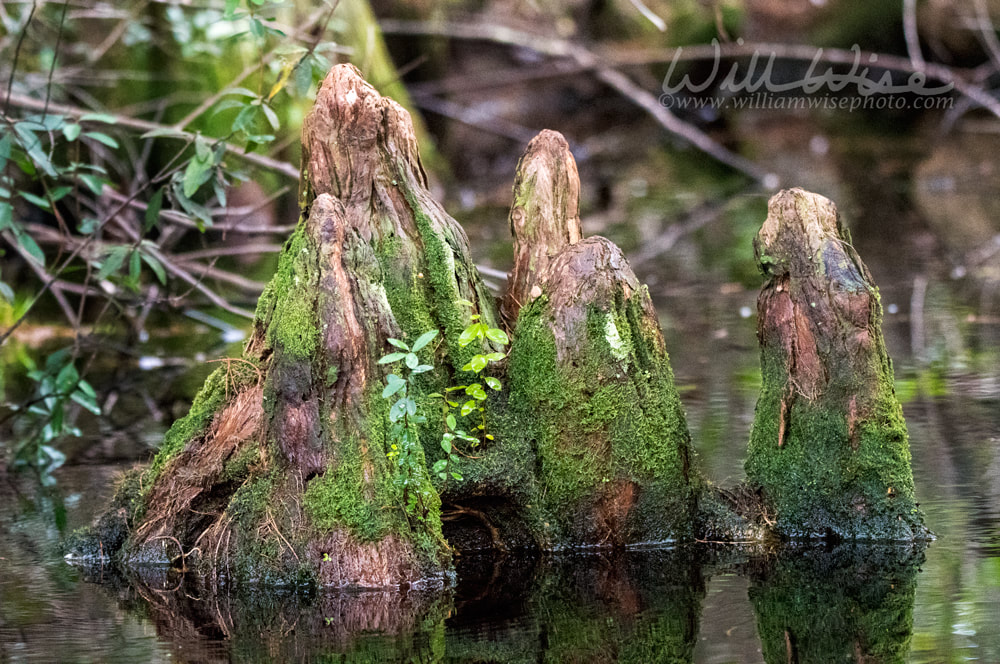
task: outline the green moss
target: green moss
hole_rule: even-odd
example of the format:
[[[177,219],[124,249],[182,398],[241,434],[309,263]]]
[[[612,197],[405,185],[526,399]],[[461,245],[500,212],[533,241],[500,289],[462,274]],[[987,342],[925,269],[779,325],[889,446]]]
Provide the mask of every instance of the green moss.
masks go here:
[[[303,507],[313,527],[321,532],[344,527],[359,541],[378,541],[392,532],[400,533],[413,542],[425,561],[438,560],[441,554],[440,498],[428,478],[422,450],[416,450],[418,464],[425,468],[424,477],[410,480],[418,483],[417,491],[422,492],[426,514],[408,517],[404,508],[404,487],[400,471],[386,456],[389,444],[386,423],[389,403],[374,389],[367,399],[367,429],[362,437],[348,432],[328,431],[326,436],[337,448],[334,457],[337,461],[322,474],[308,481],[303,498]],[[331,421],[327,414],[321,420]],[[365,463],[372,465],[366,472]]]
[[[765,348],[762,354],[763,386],[754,421],[746,465],[748,479],[752,484],[763,488],[767,499],[779,518],[778,531],[790,537],[814,537],[832,534],[845,538],[884,539],[909,539],[923,536],[922,516],[916,508],[907,435],[901,408],[895,398],[887,364],[880,368],[878,390],[873,399],[869,416],[858,423],[853,445],[850,439],[845,409],[832,406],[821,398],[813,403],[799,396],[791,407],[789,428],[782,447],[777,446],[782,394],[786,391],[783,352]]]
[[[510,404],[526,426],[519,435],[526,437],[537,452],[539,467],[539,502],[547,512],[549,523],[559,524],[551,534],[557,539],[566,536],[579,509],[609,482],[630,480],[642,487],[633,517],[634,535],[644,540],[686,536],[689,532],[693,494],[689,480],[688,435],[668,359],[649,330],[642,327],[638,298],[647,296],[643,293],[626,302],[620,300],[610,311],[593,308],[587,312],[587,340],[569,362],[559,363],[546,299],[542,296],[520,312],[509,369],[511,388]]]
[[[298,227],[286,243],[281,255],[276,273],[259,299],[256,316],[259,325],[267,325],[267,341],[270,346],[280,345],[285,352],[296,358],[310,358],[314,354],[319,332],[316,322],[316,300],[318,292],[318,249],[306,231],[304,220],[300,220]]]
[[[152,486],[167,463],[187,446],[189,442],[204,433],[216,412],[223,406],[226,396],[229,377],[226,367],[219,367],[208,377],[186,416],[176,421],[166,434],[162,445],[146,474],[144,485],[148,487]]]
[[[376,249],[377,258],[382,267],[383,283],[389,305],[406,338],[414,339],[424,332],[437,327],[432,315],[432,307],[427,298],[425,277],[422,272],[413,272],[408,269],[412,258],[405,253],[405,246],[402,240],[394,235],[383,240]]]

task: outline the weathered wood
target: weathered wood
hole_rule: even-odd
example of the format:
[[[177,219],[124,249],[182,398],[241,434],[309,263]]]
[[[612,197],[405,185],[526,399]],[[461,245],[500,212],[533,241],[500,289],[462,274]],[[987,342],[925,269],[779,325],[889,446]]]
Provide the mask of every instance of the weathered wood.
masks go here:
[[[560,133],[545,129],[530,142],[518,165],[513,191],[514,200],[509,215],[509,222],[514,241],[514,263],[501,304],[501,313],[511,325],[516,321],[519,310],[540,294],[539,279],[553,257],[566,246],[579,242],[582,236],[579,214],[579,199],[580,183],[576,165],[568,144]]]
[[[440,501],[418,448],[411,470],[402,469],[386,456],[392,444],[386,421],[390,402],[380,396],[387,371],[377,360],[391,349],[387,338],[413,339],[430,328],[445,332],[434,362],[436,369],[423,375],[428,391],[444,386],[477,349],[459,347],[458,338],[474,312],[495,326],[497,312],[473,265],[465,233],[430,196],[408,113],[394,102],[379,95],[350,64],[334,67],[322,84],[303,128],[302,220],[282,253],[276,274],[259,300],[253,331],[242,358],[232,360],[209,379],[188,415],[172,427],[156,460],[117,513],[129,533],[118,556],[130,562],[182,561],[230,579],[284,583],[306,581],[331,586],[388,586],[428,579],[441,580],[451,555],[441,534]],[[471,310],[459,304],[460,299],[473,302]]]
[[[755,240],[755,254],[766,280],[758,300],[758,328],[763,378],[746,463],[749,484],[761,491],[765,505],[773,514],[773,529],[786,536],[888,539],[914,539],[927,533],[915,504],[907,435],[901,409],[894,393],[892,369],[881,334],[882,313],[876,286],[853,246],[833,203],[818,195],[795,188],[778,193],[769,202],[769,214]]]
[[[506,303],[510,312],[519,310],[510,359],[511,408],[523,424],[522,434],[535,452],[537,467],[537,497],[532,503],[543,524],[541,545],[622,544],[689,537],[695,494],[687,429],[658,321],[647,290],[640,285],[620,249],[602,237],[580,239],[577,212],[579,180],[566,143],[555,132],[545,132],[532,142],[520,165],[511,217],[516,249],[516,265]]]

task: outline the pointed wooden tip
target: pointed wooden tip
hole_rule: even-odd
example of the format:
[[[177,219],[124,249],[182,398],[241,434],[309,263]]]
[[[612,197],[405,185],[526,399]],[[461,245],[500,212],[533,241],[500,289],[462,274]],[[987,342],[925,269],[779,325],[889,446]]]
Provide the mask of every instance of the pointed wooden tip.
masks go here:
[[[392,99],[382,96],[362,75],[353,64],[339,64],[332,67],[318,89],[316,102],[304,120],[302,134],[303,158],[303,174],[312,197],[328,192],[348,204],[356,196],[367,198],[371,192],[373,178],[380,175],[388,181],[402,177],[414,179],[416,185],[426,187],[426,176],[419,162],[419,154],[413,124],[409,113]]]
[[[798,188],[779,191],[768,202],[768,215],[754,241],[755,256],[764,274],[783,274],[803,275],[824,272],[823,257],[831,250],[844,254],[843,242],[848,239],[841,225],[836,205],[824,196]]]
[[[538,279],[548,264],[550,258],[566,247],[577,243],[583,238],[579,214],[580,181],[575,160],[567,140],[558,131],[544,130],[530,141],[518,165],[513,191],[513,202],[508,220],[514,240],[515,264],[510,276],[502,307],[505,318],[513,324],[521,307],[535,297],[538,291]]]

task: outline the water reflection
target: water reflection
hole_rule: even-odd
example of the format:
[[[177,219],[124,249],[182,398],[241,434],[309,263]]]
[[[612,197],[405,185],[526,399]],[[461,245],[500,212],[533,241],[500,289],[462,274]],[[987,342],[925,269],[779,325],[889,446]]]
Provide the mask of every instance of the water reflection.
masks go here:
[[[196,662],[335,661],[500,662],[694,662],[708,575],[737,572],[746,577],[761,648],[740,654],[740,661],[756,661],[761,651],[765,662],[902,662],[910,648],[917,571],[925,556],[921,547],[841,545],[830,548],[805,547],[752,555],[731,548],[718,552],[697,545],[678,549],[531,557],[461,556],[457,586],[446,590],[320,594],[269,592],[233,593],[202,587],[197,580],[164,570],[128,579],[112,579],[102,570],[104,584],[123,610],[147,618],[178,660]]]
[[[749,594],[755,614],[764,660],[769,663],[804,662],[857,662],[880,663],[903,662],[909,650],[912,631],[917,572],[924,559],[923,547],[907,546],[840,545],[830,550],[811,549],[785,551],[777,558],[751,561],[748,567],[751,583]]]

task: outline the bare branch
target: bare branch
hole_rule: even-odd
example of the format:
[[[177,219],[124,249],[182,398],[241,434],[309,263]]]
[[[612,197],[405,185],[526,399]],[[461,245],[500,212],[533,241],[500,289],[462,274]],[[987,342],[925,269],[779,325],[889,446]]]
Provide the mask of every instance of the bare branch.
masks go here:
[[[570,58],[579,64],[594,71],[598,78],[647,112],[663,127],[721,162],[770,187],[777,187],[777,176],[766,171],[747,159],[728,150],[696,127],[680,119],[659,103],[658,98],[639,86],[589,50],[564,40],[528,33],[503,26],[456,23],[431,23],[420,21],[384,20],[379,24],[384,33],[430,35],[460,39],[488,41],[523,48],[554,57]]]

